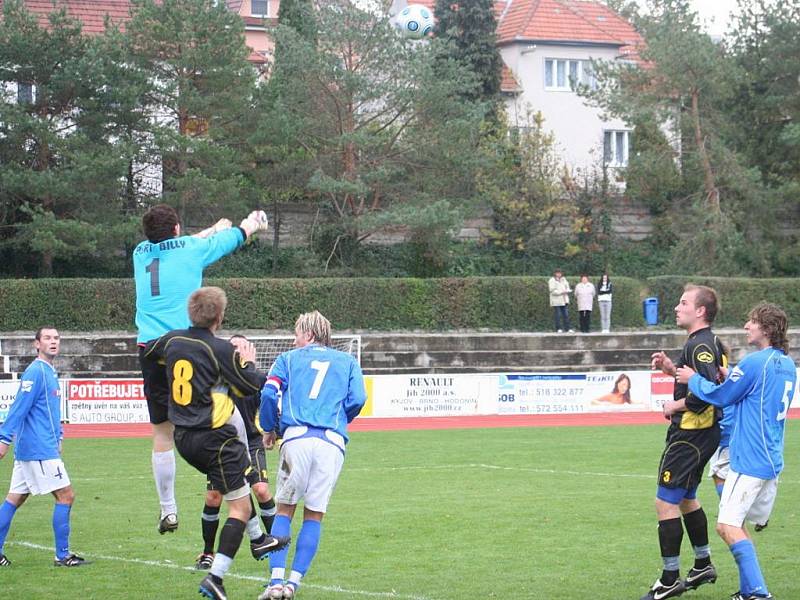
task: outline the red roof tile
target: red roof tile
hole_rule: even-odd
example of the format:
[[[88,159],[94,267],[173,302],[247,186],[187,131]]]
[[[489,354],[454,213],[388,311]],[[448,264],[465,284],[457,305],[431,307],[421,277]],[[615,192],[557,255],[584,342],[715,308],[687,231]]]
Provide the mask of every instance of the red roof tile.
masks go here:
[[[54,0],[25,0],[25,5],[29,12],[38,15],[40,26],[46,26],[48,22],[47,15],[65,6],[68,15],[81,21],[83,25],[83,32],[89,34],[96,34],[104,31],[104,21],[107,14],[114,25],[123,25],[130,17],[130,0]],[[0,8],[4,2],[0,0]]]
[[[506,0],[507,4],[498,26],[498,43],[510,43],[516,41],[556,41],[607,44],[622,47],[633,47],[642,43],[642,38],[629,23],[606,6],[596,1],[588,0]]]
[[[508,93],[517,93],[522,91],[522,88],[510,68],[504,63],[502,68],[501,81],[501,91]]]

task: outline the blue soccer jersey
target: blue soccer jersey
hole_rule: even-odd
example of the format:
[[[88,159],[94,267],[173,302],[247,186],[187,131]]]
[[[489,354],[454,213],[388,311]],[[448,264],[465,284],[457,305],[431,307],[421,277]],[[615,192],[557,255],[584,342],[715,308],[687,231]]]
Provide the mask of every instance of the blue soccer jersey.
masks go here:
[[[202,286],[203,269],[240,247],[247,238],[242,230],[236,226],[205,238],[183,236],[154,243],[143,241],[133,251],[133,263],[136,288],[136,325],[138,329],[137,342],[142,343],[155,339],[172,330],[189,328],[190,324],[187,309],[188,297]]]
[[[746,356],[729,374],[728,378],[721,384],[717,385],[695,374],[688,382],[691,392],[706,402],[722,407],[733,406],[734,414],[730,442],[731,468],[736,472],[767,480],[776,478],[783,468],[783,448],[785,421],[796,385],[797,376],[795,364],[785,353],[773,348],[768,348]]]
[[[262,392],[259,416],[261,428],[265,431],[273,430],[277,421],[278,407],[278,391],[282,391],[279,429],[282,434],[290,426],[304,426],[335,431],[347,441],[347,424],[357,416],[366,401],[366,395],[361,368],[351,355],[320,345],[313,344],[280,354],[274,363]]]
[[[0,428],[0,441],[9,444],[14,443],[15,459],[22,461],[57,459],[60,455],[58,445],[63,436],[60,408],[60,390],[57,374],[53,366],[41,359],[36,359],[30,364],[21,377],[20,386],[15,399],[9,410],[6,420]]]

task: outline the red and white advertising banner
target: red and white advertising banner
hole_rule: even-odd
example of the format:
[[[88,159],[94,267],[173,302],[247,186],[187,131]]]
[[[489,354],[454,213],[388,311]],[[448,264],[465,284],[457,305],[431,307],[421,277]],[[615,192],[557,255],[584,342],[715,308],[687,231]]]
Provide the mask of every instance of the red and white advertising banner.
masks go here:
[[[148,423],[149,417],[142,381],[142,379],[67,379],[67,395],[68,419],[70,423],[87,424]]]

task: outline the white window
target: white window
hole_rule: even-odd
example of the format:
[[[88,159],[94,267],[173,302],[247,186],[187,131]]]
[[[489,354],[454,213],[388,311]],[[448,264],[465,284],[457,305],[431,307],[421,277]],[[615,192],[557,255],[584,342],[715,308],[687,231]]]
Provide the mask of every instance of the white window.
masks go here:
[[[268,8],[268,0],[252,0],[251,5],[251,16],[260,16],[265,17],[269,15]]]
[[[584,60],[556,59],[545,59],[545,80],[544,84],[545,90],[552,91],[573,91],[579,84],[585,85],[595,90],[597,86],[590,60]]]
[[[628,163],[630,138],[630,132],[622,130],[605,130],[604,135],[603,150],[604,162],[607,166],[614,167],[625,167]]]

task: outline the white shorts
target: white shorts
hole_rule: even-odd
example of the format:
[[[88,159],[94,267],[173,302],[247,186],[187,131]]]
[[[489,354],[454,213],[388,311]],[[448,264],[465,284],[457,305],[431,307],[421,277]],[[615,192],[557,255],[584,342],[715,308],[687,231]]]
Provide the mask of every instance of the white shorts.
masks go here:
[[[709,460],[709,477],[717,477],[718,479],[727,480],[729,473],[730,462],[729,447],[718,448]]]
[[[69,486],[71,483],[62,460],[58,459],[23,461],[15,460],[14,463],[9,493],[22,494],[43,495]]]
[[[344,459],[343,452],[334,444],[315,437],[302,437],[283,441],[281,446],[277,474],[277,489],[275,499],[276,503],[295,505],[304,498],[306,508],[313,511],[325,513],[343,465]]]
[[[724,524],[736,527],[742,527],[745,521],[763,524],[768,521],[776,498],[777,490],[777,479],[765,480],[737,473],[731,469],[725,483],[719,507],[718,523]]]

